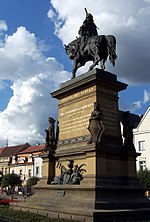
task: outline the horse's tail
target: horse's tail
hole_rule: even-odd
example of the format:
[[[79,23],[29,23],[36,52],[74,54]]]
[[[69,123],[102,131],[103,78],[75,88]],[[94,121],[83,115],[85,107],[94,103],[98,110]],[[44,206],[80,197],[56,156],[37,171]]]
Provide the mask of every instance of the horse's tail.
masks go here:
[[[107,48],[110,62],[114,65],[112,66],[115,66],[115,60],[117,59],[116,48],[116,38],[112,35],[108,35],[107,37],[106,35],[107,44]]]

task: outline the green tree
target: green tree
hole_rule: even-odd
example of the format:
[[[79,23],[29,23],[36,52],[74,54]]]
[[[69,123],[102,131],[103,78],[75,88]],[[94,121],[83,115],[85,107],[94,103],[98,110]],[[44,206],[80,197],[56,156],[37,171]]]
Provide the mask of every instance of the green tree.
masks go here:
[[[142,184],[148,188],[150,188],[150,170],[146,169],[144,170],[142,170],[138,171],[137,175],[141,183]]]
[[[20,176],[16,175],[18,174],[11,173],[13,174],[7,174],[3,176],[1,186],[3,187],[1,188],[10,187],[11,189],[12,190],[15,186],[20,185],[21,185],[22,181],[21,182]]]
[[[32,176],[34,177],[30,177],[27,181],[27,185],[29,186],[33,186],[37,184],[37,183],[40,179],[38,177]]]

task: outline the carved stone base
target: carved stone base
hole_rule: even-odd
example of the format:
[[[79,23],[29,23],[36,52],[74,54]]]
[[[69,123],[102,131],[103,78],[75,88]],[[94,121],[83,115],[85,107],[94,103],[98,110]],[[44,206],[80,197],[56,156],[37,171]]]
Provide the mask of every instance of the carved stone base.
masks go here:
[[[150,214],[149,201],[143,198],[141,199],[136,198],[135,194],[139,192],[139,190],[133,187],[129,189],[127,186],[123,188],[115,187],[90,187],[82,184],[80,185],[47,185],[44,187],[39,186],[39,185],[35,187],[35,194],[27,199],[27,203],[14,203],[10,205],[15,209],[33,212],[51,217],[52,218],[64,218],[71,219],[88,222],[111,221],[140,221],[140,219],[150,219]],[[95,203],[95,198],[98,200]]]
[[[60,129],[59,141],[56,152],[57,164],[61,163],[62,165],[67,166],[69,160],[74,160],[75,165],[87,164],[85,167],[86,171],[80,185],[44,185],[39,182],[35,188],[36,193],[31,198],[27,199],[27,203],[12,203],[18,208],[36,212],[53,217],[58,217],[72,219],[76,219],[87,222],[112,221],[138,221],[144,219],[150,219],[150,204],[148,199],[144,195],[145,190],[140,185],[136,175],[136,158],[138,155],[134,149],[130,149],[123,147],[120,127],[120,119],[118,105],[118,92],[122,90],[126,89],[127,85],[117,81],[116,75],[102,70],[95,69],[61,85],[60,89],[52,93],[52,97],[59,99],[59,112],[58,116]],[[99,104],[104,116],[104,124],[105,130],[99,143],[87,144],[90,135],[87,129],[89,123],[89,119],[93,110],[94,101]],[[55,167],[56,176],[60,175],[60,168]],[[45,162],[48,170],[47,159],[45,156]],[[48,177],[53,175],[47,174]]]

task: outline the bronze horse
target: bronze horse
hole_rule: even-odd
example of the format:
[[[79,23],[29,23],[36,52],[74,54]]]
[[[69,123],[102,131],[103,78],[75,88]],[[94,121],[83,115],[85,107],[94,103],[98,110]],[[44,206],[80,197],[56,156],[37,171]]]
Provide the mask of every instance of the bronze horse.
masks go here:
[[[80,46],[80,44],[81,38],[78,38],[73,41],[67,45],[65,45],[65,48],[66,52],[71,60],[74,60],[74,62],[72,74],[72,78],[75,78],[75,74],[78,68],[85,65],[85,63],[89,61],[93,61],[93,63],[90,67],[89,70],[91,70],[97,65],[100,63],[101,69],[105,70],[105,63],[107,59],[108,55],[109,56],[110,64],[111,62],[114,67],[115,65],[115,60],[117,59],[116,50],[116,38],[112,35],[104,36],[106,35],[101,35],[99,36],[94,36],[87,39],[84,47],[81,51]]]

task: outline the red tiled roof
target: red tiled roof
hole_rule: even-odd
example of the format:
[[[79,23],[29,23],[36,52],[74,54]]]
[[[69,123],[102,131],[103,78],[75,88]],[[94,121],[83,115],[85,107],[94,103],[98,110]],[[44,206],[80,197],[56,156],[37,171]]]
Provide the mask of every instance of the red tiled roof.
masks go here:
[[[0,148],[0,154],[2,154],[2,153],[5,148]]]
[[[22,151],[19,152],[19,154],[32,153],[36,152],[43,151],[45,147],[45,144],[43,145],[31,146],[27,148]]]
[[[3,149],[2,154],[0,156],[6,157],[11,156],[13,156],[19,153],[19,151],[21,151],[25,149],[30,146],[28,143],[21,145],[11,146],[3,148],[0,149]]]

